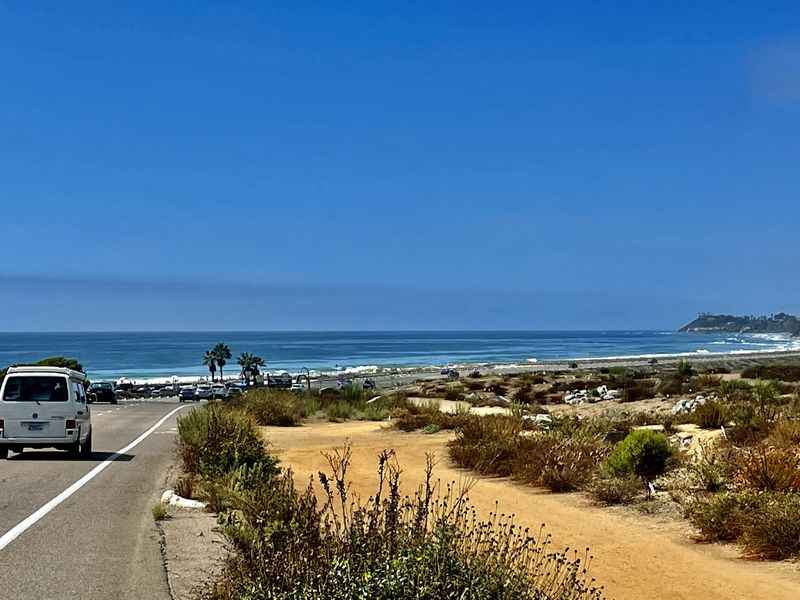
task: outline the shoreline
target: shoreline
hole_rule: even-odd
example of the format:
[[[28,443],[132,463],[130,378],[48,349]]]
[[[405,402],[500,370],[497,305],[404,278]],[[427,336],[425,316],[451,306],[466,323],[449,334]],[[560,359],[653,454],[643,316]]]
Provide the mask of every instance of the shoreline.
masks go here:
[[[442,377],[440,370],[446,367],[461,371],[464,376],[470,371],[477,369],[483,373],[496,375],[555,370],[570,370],[573,362],[583,369],[595,369],[618,366],[627,367],[659,367],[676,365],[683,360],[701,364],[732,363],[800,358],[800,349],[717,352],[703,352],[699,351],[664,354],[655,353],[624,356],[543,359],[532,362],[475,362],[453,363],[447,365],[401,366],[396,367],[373,365],[353,367],[335,371],[311,371],[312,388],[327,387],[322,384],[334,384],[341,379],[357,379],[371,378],[381,387],[381,383],[387,382],[394,386],[412,382],[417,379],[428,379]],[[127,377],[103,379],[99,378],[95,381],[118,381],[124,379],[136,385],[157,385],[207,383],[211,381],[210,376],[176,375],[151,377]],[[226,382],[241,380],[237,374],[224,377]],[[304,372],[290,372],[293,378],[304,376]],[[288,372],[284,370],[264,371],[273,374]],[[657,365],[649,364],[651,359],[657,359]]]

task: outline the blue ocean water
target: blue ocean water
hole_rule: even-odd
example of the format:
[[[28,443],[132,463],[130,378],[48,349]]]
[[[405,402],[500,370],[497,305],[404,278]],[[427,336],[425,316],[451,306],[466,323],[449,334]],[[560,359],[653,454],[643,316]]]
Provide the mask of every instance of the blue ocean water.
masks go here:
[[[304,367],[320,372],[369,367],[406,367],[469,363],[523,363],[534,358],[538,360],[595,357],[610,357],[707,352],[750,352],[799,348],[800,341],[776,335],[696,334],[655,331],[450,331],[446,332],[178,332],[104,333],[0,333],[0,366],[34,361],[47,356],[60,355],[78,358],[93,378],[191,376],[208,374],[200,361],[204,351],[221,341],[229,345],[234,356],[226,371],[231,374],[237,373],[236,356],[242,352],[252,352],[266,359],[268,370],[298,372]]]

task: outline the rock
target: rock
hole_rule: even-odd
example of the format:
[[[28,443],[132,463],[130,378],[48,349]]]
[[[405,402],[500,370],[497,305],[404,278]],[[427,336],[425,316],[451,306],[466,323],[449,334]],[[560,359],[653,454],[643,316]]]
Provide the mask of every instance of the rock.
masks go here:
[[[552,424],[553,418],[548,414],[541,413],[534,415],[525,415],[521,418],[526,421],[530,421],[541,427],[548,428]]]
[[[202,502],[194,500],[183,498],[179,496],[172,490],[167,490],[162,493],[161,500],[162,504],[174,507],[188,509],[206,509],[206,504]]]
[[[707,401],[706,397],[701,394],[697,394],[694,398],[686,398],[678,400],[673,406],[672,411],[673,414],[685,414],[693,412],[697,407],[706,403]]]

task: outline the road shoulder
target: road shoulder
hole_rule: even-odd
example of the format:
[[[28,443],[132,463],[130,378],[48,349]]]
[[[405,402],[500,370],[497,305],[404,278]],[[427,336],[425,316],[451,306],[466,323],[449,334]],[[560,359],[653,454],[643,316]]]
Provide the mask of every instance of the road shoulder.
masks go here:
[[[161,541],[161,548],[163,567],[166,574],[170,594],[173,600],[193,600],[204,597],[203,590],[210,587],[220,574],[227,554],[225,543],[217,523],[217,515],[199,510],[189,510],[169,507],[170,516],[166,519],[156,522]],[[167,476],[165,489],[172,489],[177,478],[177,468],[173,466]]]

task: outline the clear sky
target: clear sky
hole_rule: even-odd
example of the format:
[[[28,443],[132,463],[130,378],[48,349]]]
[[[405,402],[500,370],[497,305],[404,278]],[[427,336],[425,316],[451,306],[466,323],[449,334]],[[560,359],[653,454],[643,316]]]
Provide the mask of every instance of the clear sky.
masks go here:
[[[717,1],[541,3],[434,2],[186,2],[0,2],[0,257],[0,330],[242,329],[671,328],[691,319],[696,311],[800,312],[800,3]]]

